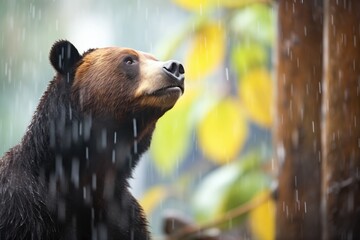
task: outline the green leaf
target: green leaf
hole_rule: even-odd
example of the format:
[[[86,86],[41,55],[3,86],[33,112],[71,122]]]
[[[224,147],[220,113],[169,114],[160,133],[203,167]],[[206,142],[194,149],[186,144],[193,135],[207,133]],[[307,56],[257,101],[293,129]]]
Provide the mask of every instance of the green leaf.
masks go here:
[[[189,140],[191,131],[191,127],[188,120],[189,112],[191,101],[187,101],[183,96],[179,101],[181,102],[176,103],[175,107],[169,111],[158,121],[153,137],[150,151],[152,155],[157,170],[164,175],[170,175],[184,158],[188,151],[189,145]]]
[[[267,188],[269,180],[267,176],[263,172],[259,170],[254,170],[246,173],[238,177],[228,189],[227,193],[225,193],[224,201],[220,209],[219,214],[223,214],[249,201],[259,192]],[[246,214],[232,220],[232,224],[238,224],[242,222],[247,216]]]
[[[232,19],[231,24],[231,28],[239,37],[247,40],[258,41],[269,46],[271,46],[274,40],[275,33],[274,26],[274,14],[272,8],[266,5],[262,4],[254,4],[246,7],[237,11],[236,15]]]
[[[235,46],[231,53],[231,57],[232,63],[235,69],[239,74],[241,76],[245,75],[247,72],[254,68],[265,67],[267,60],[267,54],[264,48],[261,44],[254,42],[250,42],[243,44],[239,44]]]
[[[195,214],[196,220],[201,223],[210,221],[216,218],[220,206],[223,201],[223,198],[228,189],[237,178],[239,174],[239,170],[235,164],[229,164],[221,167],[211,173],[204,178],[197,188],[194,195],[192,203]]]
[[[228,201],[229,196],[229,192],[242,176],[247,173],[255,170],[260,167],[261,159],[260,155],[257,152],[253,151],[243,156],[240,160],[218,168],[206,176],[201,182],[196,189],[192,200],[192,204],[196,220],[199,222],[208,222],[217,218],[224,213],[224,210],[227,209],[224,204]]]

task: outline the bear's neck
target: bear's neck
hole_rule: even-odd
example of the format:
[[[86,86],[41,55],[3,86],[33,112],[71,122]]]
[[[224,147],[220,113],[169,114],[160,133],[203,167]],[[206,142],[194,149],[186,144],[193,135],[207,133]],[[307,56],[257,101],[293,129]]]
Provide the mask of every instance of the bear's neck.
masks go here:
[[[90,116],[81,116],[71,107],[69,89],[65,86],[61,86],[54,80],[50,84],[47,90],[43,96],[22,143],[24,152],[29,156],[29,163],[37,166],[35,174],[41,175],[43,173],[47,180],[54,176],[69,182],[76,188],[87,185],[96,185],[100,178],[104,180],[107,176],[114,176],[124,180],[131,176],[132,169],[135,167],[141,154],[149,147],[152,133],[155,127],[156,120],[145,119],[144,115],[134,113],[127,116],[120,122],[115,123],[110,121],[99,120]]]

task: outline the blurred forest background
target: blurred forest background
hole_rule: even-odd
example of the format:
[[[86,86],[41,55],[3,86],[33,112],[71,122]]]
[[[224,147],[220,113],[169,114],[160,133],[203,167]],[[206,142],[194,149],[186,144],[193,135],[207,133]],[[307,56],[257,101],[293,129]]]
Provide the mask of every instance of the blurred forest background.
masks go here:
[[[204,224],[222,218],[230,211],[269,192],[276,165],[272,158],[272,135],[270,129],[273,122],[273,85],[271,69],[275,31],[274,11],[268,1],[202,0],[148,0],[97,1],[93,0],[63,1],[24,0],[10,1],[2,0],[0,4],[0,154],[20,141],[42,94],[55,73],[48,61],[48,53],[53,43],[59,39],[68,39],[82,52],[89,48],[109,46],[124,46],[152,53],[161,60],[176,59],[184,63],[186,75],[185,94],[171,111],[166,114],[158,123],[150,151],[143,159],[137,169],[132,184],[132,190],[143,206],[151,224],[151,230],[155,237],[163,235],[163,219],[170,209],[175,216],[183,215],[197,224]],[[226,231],[236,231],[238,235],[262,239],[274,239],[274,222],[275,210],[273,201],[268,198],[247,215],[220,221],[219,227]]]

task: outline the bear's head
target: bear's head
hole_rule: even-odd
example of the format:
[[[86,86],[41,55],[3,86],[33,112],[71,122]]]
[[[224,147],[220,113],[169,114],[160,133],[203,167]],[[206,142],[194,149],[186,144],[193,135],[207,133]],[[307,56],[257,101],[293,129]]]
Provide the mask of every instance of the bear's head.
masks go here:
[[[127,48],[111,47],[106,48],[90,49],[81,56],[75,46],[67,41],[58,41],[53,46],[50,52],[50,60],[57,73],[59,79],[64,79],[70,87],[71,91],[71,101],[72,106],[78,106],[81,113],[90,114],[93,118],[117,121],[123,121],[128,117],[141,116],[145,113],[151,115],[153,119],[147,119],[155,121],[168,110],[173,107],[177,100],[184,93],[184,68],[178,61],[169,61],[165,62],[159,61],[150,54]]]

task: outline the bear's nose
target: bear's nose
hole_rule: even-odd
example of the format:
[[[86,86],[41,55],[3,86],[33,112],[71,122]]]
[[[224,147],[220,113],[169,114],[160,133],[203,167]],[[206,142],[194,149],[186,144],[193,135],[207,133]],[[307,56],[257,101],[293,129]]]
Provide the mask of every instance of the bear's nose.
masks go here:
[[[174,60],[171,60],[164,63],[163,69],[165,72],[166,73],[173,78],[180,81],[184,81],[184,73],[185,73],[183,65],[179,62]]]

